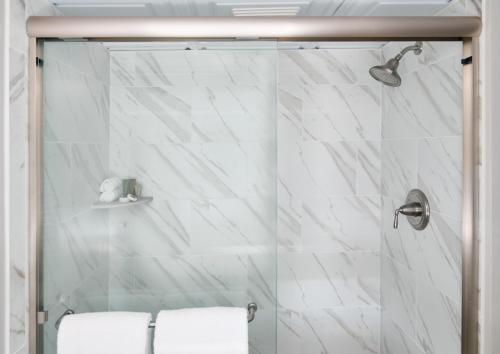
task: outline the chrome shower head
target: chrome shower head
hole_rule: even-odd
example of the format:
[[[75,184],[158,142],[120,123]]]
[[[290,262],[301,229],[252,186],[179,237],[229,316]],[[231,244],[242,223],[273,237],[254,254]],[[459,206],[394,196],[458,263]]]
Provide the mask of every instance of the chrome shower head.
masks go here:
[[[416,42],[415,45],[409,46],[405,48],[398,54],[393,58],[389,59],[385,64],[373,67],[369,69],[369,73],[375,80],[379,81],[388,86],[397,87],[401,85],[401,78],[397,71],[400,61],[403,57],[408,51],[413,51],[415,55],[421,54],[422,50],[422,42]]]
[[[372,77],[376,80],[381,82],[388,86],[397,87],[401,85],[401,78],[398,73],[397,69],[399,65],[399,60],[395,58],[391,58],[386,64],[370,68],[369,72]]]

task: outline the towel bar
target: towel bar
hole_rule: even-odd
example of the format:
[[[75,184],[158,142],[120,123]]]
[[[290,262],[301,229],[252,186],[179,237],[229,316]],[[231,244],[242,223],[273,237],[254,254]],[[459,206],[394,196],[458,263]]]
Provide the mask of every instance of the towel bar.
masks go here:
[[[247,312],[248,310],[247,317],[247,321],[251,323],[254,319],[258,308],[256,304],[254,303],[249,303],[247,306]],[[64,317],[65,316],[75,314],[75,311],[71,309],[68,309],[56,320],[55,325],[56,330],[58,330],[61,322]],[[152,321],[149,325],[149,328],[155,328],[156,324],[156,323]]]

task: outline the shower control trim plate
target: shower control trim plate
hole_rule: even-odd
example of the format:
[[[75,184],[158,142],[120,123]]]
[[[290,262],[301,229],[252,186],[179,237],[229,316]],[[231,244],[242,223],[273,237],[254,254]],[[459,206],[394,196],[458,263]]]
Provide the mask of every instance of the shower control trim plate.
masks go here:
[[[430,209],[427,197],[425,195],[421,190],[417,189],[412,189],[408,194],[404,205],[395,210],[394,217],[394,222],[393,226],[395,229],[398,228],[398,222],[399,214],[406,215],[408,221],[413,228],[417,230],[423,230],[428,225],[430,218]]]

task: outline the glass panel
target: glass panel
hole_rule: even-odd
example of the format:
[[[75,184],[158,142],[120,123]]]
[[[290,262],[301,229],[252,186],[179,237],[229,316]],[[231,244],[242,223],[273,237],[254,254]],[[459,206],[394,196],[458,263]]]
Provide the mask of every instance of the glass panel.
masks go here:
[[[461,235],[462,133],[462,42],[424,42],[420,56],[410,51],[402,58],[398,70],[402,81],[399,87],[386,86],[370,77],[369,68],[382,65],[415,42],[392,42],[388,43],[279,43],[278,112],[278,232],[280,245],[278,257],[278,353],[347,353],[354,354],[377,353],[460,353]],[[424,231],[415,231],[404,216],[400,217],[398,230],[393,229],[394,210],[404,204],[408,192],[416,187],[428,196],[431,212],[430,223]]]
[[[365,43],[286,43],[262,42],[176,43],[45,43],[44,92],[44,256],[43,300],[50,317],[45,327],[45,354],[55,353],[55,319],[69,307],[77,312],[100,311],[146,311],[154,314],[161,310],[187,307],[259,305],[256,319],[249,325],[250,353],[381,353],[424,352],[460,354],[462,134],[462,42],[424,42],[420,55],[409,50],[399,62],[400,86],[387,86],[373,79],[368,69],[382,65],[415,42]],[[111,176],[137,179],[143,195],[154,199],[147,203],[117,208],[93,209],[102,180]],[[401,216],[398,229],[393,229],[394,210],[405,203],[407,193],[416,187],[426,193],[431,209],[430,223],[424,231],[413,230],[405,216]],[[399,79],[385,66],[383,80],[396,84]]]
[[[247,307],[248,303],[255,302],[259,308],[254,321],[249,326],[250,348],[253,353],[276,353],[276,65],[277,53],[274,43],[175,43],[163,44],[75,43],[49,42],[45,44],[44,83],[44,268],[43,301],[51,321],[44,326],[44,354],[56,353],[54,321],[69,307],[78,313],[97,311],[145,311],[156,315],[159,310],[214,306]],[[99,198],[101,181],[112,176],[137,179],[142,196],[153,197],[152,201],[145,204],[96,209],[92,206]]]

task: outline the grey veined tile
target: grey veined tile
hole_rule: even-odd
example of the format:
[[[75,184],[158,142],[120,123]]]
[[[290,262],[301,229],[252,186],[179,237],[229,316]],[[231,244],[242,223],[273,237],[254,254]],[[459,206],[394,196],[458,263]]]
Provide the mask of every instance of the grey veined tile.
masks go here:
[[[381,281],[380,285],[381,293],[381,303],[383,314],[394,321],[404,332],[411,336],[415,336],[416,312],[416,282],[415,275],[409,270],[388,257],[382,255],[381,260]]]
[[[329,198],[321,197],[305,199],[303,203],[304,214],[301,222],[302,245],[304,250],[320,252],[329,251],[378,251],[380,247],[380,200],[379,196],[367,197],[350,196],[348,197],[333,197]]]
[[[332,309],[310,310],[305,311],[302,316],[303,324],[303,329],[301,343],[301,353],[334,353],[367,354],[379,354],[380,313],[378,308],[338,308]]]
[[[429,224],[423,232],[419,234],[417,239],[419,247],[418,258],[418,272],[420,279],[424,280],[445,294],[455,302],[460,303],[461,299],[462,280],[461,276],[462,262],[461,256],[462,252],[461,229],[461,222],[444,216],[434,211]]]
[[[375,85],[354,85],[344,86],[322,85],[309,85],[304,87],[304,94],[303,115],[304,119],[303,130],[304,139],[308,140],[327,141],[357,139],[368,139],[375,140],[380,139],[381,113],[381,100],[379,87]]]
[[[433,354],[447,353],[452,354],[456,354],[460,353],[461,347],[461,309],[460,305],[447,297],[434,288],[420,281],[417,288],[417,340],[426,353]]]
[[[409,270],[413,271],[417,271],[420,254],[418,241],[421,236],[421,232],[414,230],[407,220],[405,216],[400,216],[399,224],[397,229],[393,228],[394,215],[394,211],[402,205],[405,199],[394,200],[383,196],[382,201],[382,254],[397,262]],[[383,274],[384,278],[387,275]]]
[[[462,132],[462,90],[460,62],[455,57],[451,57],[403,76],[403,81],[401,86],[397,88],[384,87],[383,92],[385,103],[383,112],[384,120],[382,124],[383,137],[389,138],[414,137],[430,137],[458,135]]]
[[[383,140],[381,144],[382,194],[399,200],[403,203],[409,191],[417,186],[417,140],[411,139],[397,139],[393,140]]]
[[[45,73],[44,88],[44,116],[45,120],[44,133],[45,141],[103,143],[108,140],[108,128],[109,105],[108,88],[101,82],[74,69],[66,64],[62,64],[57,61],[48,61],[44,68]]]
[[[71,192],[71,173],[72,161],[70,144],[46,143],[43,150],[44,169],[43,180],[44,195],[43,202],[43,223],[53,223],[68,219],[73,215]]]
[[[409,336],[395,323],[386,315],[382,313],[381,330],[381,354],[424,354],[423,349],[417,344],[415,339]]]
[[[285,254],[280,256],[278,268],[278,302],[283,307],[299,310],[329,307],[366,306],[376,306],[379,302],[379,281],[380,274],[378,253],[369,252],[348,252],[344,253],[319,253]]]
[[[462,137],[447,137],[436,139],[427,139],[419,141],[418,154],[418,163],[419,167],[418,176],[418,186],[427,195],[431,209],[460,221],[461,213],[462,169]]]

